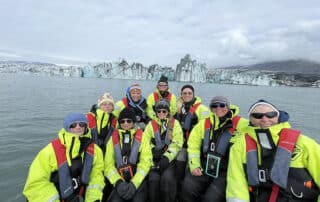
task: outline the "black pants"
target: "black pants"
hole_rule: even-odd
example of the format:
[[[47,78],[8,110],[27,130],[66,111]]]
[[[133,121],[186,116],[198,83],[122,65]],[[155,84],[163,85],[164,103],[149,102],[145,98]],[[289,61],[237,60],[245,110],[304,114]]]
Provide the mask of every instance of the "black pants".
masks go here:
[[[211,201],[218,202],[222,202],[226,201],[226,177],[225,173],[221,175],[217,178],[213,178],[208,176],[204,174],[201,176],[193,176],[190,172],[187,172],[185,177],[182,183],[182,188],[180,196],[180,202],[213,202]]]
[[[113,202],[146,202],[147,200],[148,187],[147,186],[147,180],[144,180],[139,187],[136,192],[134,196],[131,200],[126,200],[120,197],[118,193],[117,193],[115,189],[113,191],[110,196],[108,201]]]
[[[149,174],[149,196],[150,202],[173,202],[176,200],[177,186],[177,182],[175,174],[175,164],[170,164],[170,165],[162,174],[157,170],[151,170]]]
[[[107,200],[111,193],[114,188],[113,186],[107,178],[105,178],[105,186],[103,190],[103,195],[102,202],[107,202]]]

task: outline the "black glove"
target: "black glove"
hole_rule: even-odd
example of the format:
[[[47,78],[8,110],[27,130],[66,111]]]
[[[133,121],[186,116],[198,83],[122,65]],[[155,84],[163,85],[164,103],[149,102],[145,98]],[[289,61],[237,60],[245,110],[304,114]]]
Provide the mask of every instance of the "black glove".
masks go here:
[[[166,170],[169,166],[169,159],[165,156],[163,156],[160,160],[159,165],[160,173],[163,173],[165,169]]]
[[[125,200],[129,200],[133,198],[136,192],[136,188],[134,184],[130,182],[131,183],[126,183],[127,189],[127,191],[123,197]]]
[[[153,160],[153,161],[157,162],[162,158],[160,157],[164,154],[163,153],[162,149],[157,149],[156,147],[152,148]]]
[[[118,180],[115,185],[116,192],[117,192],[120,197],[122,197],[126,194],[127,190],[127,186],[126,185],[127,183],[122,180]]]

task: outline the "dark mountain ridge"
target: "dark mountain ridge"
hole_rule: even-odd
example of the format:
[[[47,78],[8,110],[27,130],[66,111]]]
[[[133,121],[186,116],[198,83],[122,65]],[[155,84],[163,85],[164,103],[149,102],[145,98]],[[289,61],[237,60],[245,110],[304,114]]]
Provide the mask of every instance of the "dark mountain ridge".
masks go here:
[[[244,66],[239,66],[225,67],[222,69],[238,69],[257,70],[262,71],[281,72],[286,74],[313,75],[320,75],[320,63],[314,62],[315,61],[301,60],[286,60],[284,61],[275,61],[260,63],[252,65]]]

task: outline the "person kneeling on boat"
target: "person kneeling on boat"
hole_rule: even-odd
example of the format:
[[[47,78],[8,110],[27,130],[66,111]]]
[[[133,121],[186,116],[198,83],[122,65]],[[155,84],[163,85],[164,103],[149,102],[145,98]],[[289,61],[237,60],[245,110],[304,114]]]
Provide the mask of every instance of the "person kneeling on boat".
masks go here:
[[[280,202],[284,201],[289,202],[311,202],[320,201],[319,193],[320,181],[320,147],[318,143],[309,137],[302,135],[300,131],[292,129],[288,121],[289,117],[287,113],[278,109],[272,104],[264,100],[259,100],[249,108],[249,116],[250,124],[237,139],[231,148],[229,157],[230,161],[228,168],[226,197],[228,202],[259,202],[263,201],[276,202]]]
[[[30,167],[29,174],[23,192],[28,201],[53,201],[51,202],[62,201],[66,202],[70,201],[74,202],[81,201],[100,201],[102,198],[102,191],[104,184],[103,170],[104,168],[102,152],[100,148],[92,142],[88,127],[88,123],[85,115],[78,113],[70,113],[64,120],[63,128],[59,132],[58,137],[41,150],[33,161]]]
[[[127,107],[120,112],[118,120],[120,128],[113,131],[111,138],[107,144],[107,147],[105,157],[105,169],[104,174],[114,186],[114,189],[109,198],[108,201],[113,202],[123,202],[127,201],[142,202],[146,201],[147,197],[147,187],[145,178],[149,171],[152,164],[152,155],[149,142],[146,142],[143,133],[142,129],[138,129],[134,128],[136,117],[133,109]]]

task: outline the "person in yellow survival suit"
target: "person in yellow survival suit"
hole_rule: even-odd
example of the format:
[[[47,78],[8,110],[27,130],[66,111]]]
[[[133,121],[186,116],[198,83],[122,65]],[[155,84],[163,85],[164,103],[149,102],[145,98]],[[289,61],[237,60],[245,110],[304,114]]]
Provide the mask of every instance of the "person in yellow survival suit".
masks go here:
[[[320,147],[318,143],[312,139],[291,128],[288,122],[289,116],[286,112],[279,110],[272,104],[264,100],[259,100],[249,108],[249,115],[250,125],[243,131],[243,135],[238,136],[234,139],[234,143],[230,151],[230,162],[228,167],[226,196],[228,202],[267,201],[273,202],[278,201],[320,201],[319,197],[320,175]]]
[[[28,177],[23,192],[24,196],[31,202],[36,201],[51,201],[56,202],[64,200],[65,202],[72,201],[76,202],[79,201],[100,201],[102,197],[102,190],[104,186],[103,170],[104,168],[102,152],[98,146],[92,143],[91,137],[88,128],[86,115],[78,113],[70,113],[65,117],[63,126],[58,135],[58,139],[54,140],[41,150],[31,164]]]
[[[148,180],[149,186],[149,198],[150,202],[158,202],[162,201],[169,202],[174,202],[176,199],[177,190],[176,165],[176,158],[178,154],[182,147],[183,141],[183,133],[180,124],[177,120],[170,116],[170,107],[169,103],[166,99],[162,99],[155,104],[156,118],[152,119],[146,127],[144,132],[144,136],[149,139],[150,144],[152,144],[153,162],[153,167],[150,172]]]
[[[136,121],[136,117],[132,108],[125,108],[120,112],[118,120],[120,127],[119,129],[114,130],[111,138],[107,144],[107,148],[105,158],[105,169],[104,174],[114,186],[114,190],[111,194],[108,201],[113,202],[133,201],[138,202],[144,202],[147,198],[147,185],[145,179],[149,171],[152,164],[152,154],[149,141],[147,142],[142,130],[134,128],[134,122]]]
[[[140,84],[136,83],[132,83],[126,90],[126,96],[121,99],[121,100],[117,101],[114,107],[114,109],[113,114],[118,118],[121,111],[125,108],[133,108],[136,119],[135,126],[136,128],[140,128],[143,130],[150,119],[147,115],[147,102],[145,98],[143,97],[142,92],[142,88]]]
[[[147,97],[147,115],[152,119],[156,118],[156,113],[154,108],[156,103],[162,99],[166,99],[169,103],[170,107],[170,116],[172,116],[176,114],[177,108],[177,101],[176,97],[169,89],[168,79],[166,76],[162,75],[161,76],[157,84],[157,89],[153,92]]]
[[[189,202],[201,200],[202,202],[217,201],[226,201],[225,193],[226,185],[226,179],[229,151],[231,144],[231,140],[238,132],[240,130],[248,125],[248,121],[238,115],[239,111],[238,107],[230,103],[226,97],[220,96],[214,96],[210,103],[210,108],[212,113],[210,118],[205,119],[195,126],[192,131],[188,143],[188,155],[190,172],[187,172],[182,185],[182,194],[180,196],[180,201],[185,202]]]
[[[193,127],[201,120],[206,118],[210,116],[210,111],[206,105],[202,104],[201,98],[195,95],[195,88],[191,85],[187,84],[181,87],[181,96],[177,102],[177,112],[174,117],[179,121],[182,127],[183,131],[184,138],[183,147],[179,153],[177,157],[176,166],[176,171],[178,183],[178,195],[180,195],[181,189],[181,182],[185,176],[187,164],[187,144],[190,133]]]

